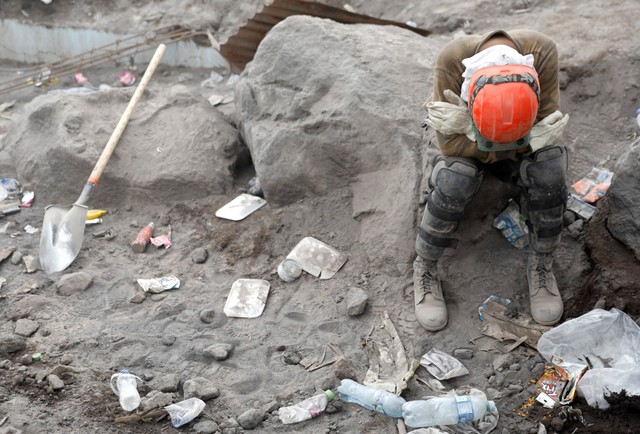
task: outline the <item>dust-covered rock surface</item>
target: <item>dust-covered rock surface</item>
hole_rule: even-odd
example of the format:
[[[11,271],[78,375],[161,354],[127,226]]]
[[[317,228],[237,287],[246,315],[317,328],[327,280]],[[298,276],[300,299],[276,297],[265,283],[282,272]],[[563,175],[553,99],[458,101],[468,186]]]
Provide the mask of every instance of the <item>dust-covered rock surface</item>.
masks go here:
[[[421,104],[430,94],[434,56],[454,35],[526,27],[551,35],[560,51],[562,111],[572,115],[564,139],[570,151],[569,182],[578,180],[597,164],[620,173],[624,183],[613,187],[589,222],[565,230],[554,267],[566,307],[564,320],[584,314],[595,306],[625,310],[635,320],[640,314],[635,201],[638,127],[633,118],[639,102],[640,37],[634,31],[640,15],[636,2],[561,1],[388,2],[377,0],[350,3],[358,13],[419,25],[434,32],[427,38],[399,28],[341,24],[310,17],[292,17],[274,28],[242,75],[211,83],[210,71],[158,68],[91,199],[90,208],[107,208],[102,224],[87,226],[79,256],[64,272],[48,274],[38,268],[39,237],[46,205],[74,203],[133,91],[115,88],[84,94],[64,93],[77,84],[66,76],[54,88],[32,88],[16,95],[16,103],[0,112],[0,177],[14,177],[35,194],[34,206],[0,218],[0,433],[151,433],[162,432],[243,433],[399,433],[395,419],[337,400],[318,418],[296,425],[282,425],[277,409],[339,385],[342,377],[362,381],[369,366],[367,339],[387,311],[410,358],[418,359],[433,347],[457,356],[470,374],[442,382],[446,389],[475,387],[494,400],[500,413],[496,433],[548,433],[633,433],[638,422],[634,400],[619,399],[608,411],[595,411],[581,401],[551,413],[529,404],[545,362],[535,350],[522,345],[505,354],[504,344],[482,336],[478,308],[490,294],[510,298],[516,312],[527,313],[526,251],[515,250],[491,224],[514,192],[488,176],[456,235],[461,244],[439,263],[450,317],[446,330],[428,333],[414,320],[411,266],[424,160]],[[253,14],[260,2],[202,1],[67,2],[15,1],[3,1],[0,17],[57,25],[81,26],[125,32],[167,25],[208,28],[222,41]],[[332,279],[321,280],[307,273],[292,283],[284,283],[274,270],[299,241],[310,235],[347,255],[348,260]],[[230,289],[239,278],[265,279],[271,286],[263,314],[253,319],[230,318],[223,311]],[[240,222],[216,218],[215,211],[248,189],[249,180],[257,173],[268,204]],[[141,409],[126,414],[109,386],[111,375],[124,368],[140,377]],[[176,430],[159,407],[191,397],[203,399],[207,406],[196,420]],[[133,253],[130,244],[148,222],[155,222],[154,235],[169,234],[174,245]],[[402,396],[410,400],[433,394],[427,370],[419,367]],[[181,287],[157,294],[143,292],[136,279],[176,275]],[[116,63],[82,72],[95,83],[112,83],[124,66]],[[224,104],[211,106],[210,97],[233,94]],[[316,369],[304,369],[308,360],[331,363]],[[3,78],[16,72],[2,67]]]

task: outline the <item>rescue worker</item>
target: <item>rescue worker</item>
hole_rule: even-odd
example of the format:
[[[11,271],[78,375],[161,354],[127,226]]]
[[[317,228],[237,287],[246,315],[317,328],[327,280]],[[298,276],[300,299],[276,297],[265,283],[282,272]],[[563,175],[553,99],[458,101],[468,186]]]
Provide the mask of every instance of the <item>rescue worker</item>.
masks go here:
[[[530,249],[527,270],[531,315],[541,325],[552,325],[559,321],[563,312],[563,304],[552,268],[552,254],[559,245],[567,196],[566,178],[567,153],[565,148],[557,144],[569,117],[559,112],[558,56],[556,45],[549,37],[531,30],[497,31],[481,35],[467,35],[449,42],[441,51],[436,60],[433,92],[424,106],[428,113],[425,123],[435,134],[436,157],[429,160],[426,204],[418,231],[415,248],[417,255],[414,265],[414,288],[416,317],[423,327],[432,332],[446,327],[448,316],[437,267],[438,261],[446,248],[454,248],[457,241],[451,237],[462,218],[464,209],[478,189],[485,171],[523,188],[522,209],[527,221]]]

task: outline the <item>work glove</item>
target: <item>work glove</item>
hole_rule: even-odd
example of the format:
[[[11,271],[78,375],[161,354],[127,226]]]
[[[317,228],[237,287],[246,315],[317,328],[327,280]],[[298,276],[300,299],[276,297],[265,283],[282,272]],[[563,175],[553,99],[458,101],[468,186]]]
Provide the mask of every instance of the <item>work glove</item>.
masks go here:
[[[531,128],[530,135],[530,146],[533,152],[534,152],[542,148],[555,145],[559,140],[568,122],[569,118],[568,114],[563,115],[559,110],[556,110]]]
[[[444,91],[444,97],[446,101],[440,101],[428,102],[425,107],[428,113],[428,117],[424,122],[437,131],[445,135],[451,135],[464,134],[472,141],[476,141],[472,121],[466,103],[457,95],[449,89]]]

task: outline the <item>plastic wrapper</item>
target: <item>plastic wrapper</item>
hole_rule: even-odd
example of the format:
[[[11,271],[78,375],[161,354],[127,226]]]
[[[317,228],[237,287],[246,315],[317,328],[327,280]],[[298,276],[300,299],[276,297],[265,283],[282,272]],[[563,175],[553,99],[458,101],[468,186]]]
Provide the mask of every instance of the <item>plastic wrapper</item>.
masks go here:
[[[198,398],[189,398],[189,399],[164,407],[165,410],[169,413],[171,420],[173,426],[177,428],[190,422],[200,415],[205,406],[205,402]]]
[[[493,224],[494,227],[500,230],[505,237],[512,245],[518,249],[525,249],[528,245],[528,230],[524,218],[521,214],[518,204],[514,200],[510,199],[505,210],[496,217]]]
[[[594,166],[586,176],[575,183],[571,187],[572,193],[576,195],[578,199],[582,200],[590,204],[595,204],[598,200],[602,198],[610,186],[613,173],[607,169],[595,167]]]
[[[572,193],[570,193],[567,202],[567,209],[575,213],[584,220],[588,220],[592,217],[595,212],[596,208],[592,205],[585,202]]]
[[[579,317],[564,323],[548,331],[541,336],[537,346],[539,353],[549,362],[552,356],[560,358],[565,362],[588,366],[589,368],[578,383],[578,394],[584,397],[590,406],[605,409],[610,406],[606,399],[611,394],[625,391],[628,396],[640,396],[640,327],[625,313],[614,308],[609,311],[595,309]]]
[[[470,374],[467,369],[459,360],[440,350],[433,348],[421,358],[420,363],[429,373],[439,380],[443,380],[465,375]]]
[[[539,392],[548,396],[552,401],[563,405],[572,403],[576,395],[577,387],[579,381],[588,367],[586,364],[579,364],[567,362],[558,357],[551,355],[551,362],[546,366],[543,374],[536,384],[536,388]]]

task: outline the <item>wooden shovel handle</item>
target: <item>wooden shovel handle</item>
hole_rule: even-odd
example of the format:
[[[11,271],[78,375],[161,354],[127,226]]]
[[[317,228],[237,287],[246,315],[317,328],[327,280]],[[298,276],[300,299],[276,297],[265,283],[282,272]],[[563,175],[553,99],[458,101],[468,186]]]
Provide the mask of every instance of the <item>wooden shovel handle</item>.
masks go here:
[[[132,97],[119,121],[99,159],[93,169],[88,181],[93,184],[97,184],[110,158],[113,153],[118,142],[126,127],[131,116],[147,85],[155,71],[167,47],[161,43],[158,47]]]

